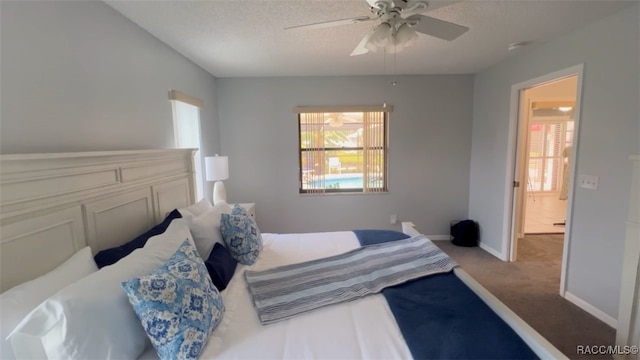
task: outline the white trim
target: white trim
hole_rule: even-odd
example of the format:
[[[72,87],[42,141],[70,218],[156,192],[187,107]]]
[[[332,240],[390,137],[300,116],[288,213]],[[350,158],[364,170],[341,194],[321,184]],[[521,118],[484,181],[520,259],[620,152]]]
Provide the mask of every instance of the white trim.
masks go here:
[[[433,241],[441,241],[450,240],[452,236],[448,235],[426,235],[427,238]]]
[[[627,216],[623,260],[622,258],[621,287],[617,316],[618,322],[616,336],[616,345],[640,345],[640,240],[640,204],[638,200],[640,197],[640,156],[633,155],[629,157],[632,161],[632,177]]]
[[[494,256],[499,259],[503,261],[508,261],[508,259],[506,255],[499,252],[482,242],[480,242],[479,245],[480,248]]]
[[[171,100],[174,137],[174,148],[195,148],[196,150],[193,155],[194,159],[194,170],[195,174],[194,178],[196,187],[194,188],[197,200],[203,198],[205,194],[205,182],[202,146],[202,106],[198,106],[190,102],[180,100],[181,99]],[[192,138],[192,136],[186,135],[185,126],[189,129],[192,121],[196,121],[194,127],[197,131],[197,138]],[[184,116],[184,113],[192,111],[191,107],[195,107],[195,117]],[[171,94],[176,91],[172,90]],[[190,135],[194,135],[191,131]]]
[[[420,232],[415,228],[415,224],[411,222],[401,222],[403,234],[404,233],[410,236],[415,236],[420,235]]]
[[[505,181],[505,198],[503,210],[503,224],[501,253],[505,255],[498,258],[513,260],[505,254],[512,254],[511,248],[513,237],[513,205],[514,200],[512,182],[514,180],[516,145],[518,122],[520,91],[571,76],[577,76],[577,83],[574,120],[573,157],[570,168],[571,179],[567,203],[567,216],[565,230],[565,236],[559,293],[564,296],[566,289],[566,277],[570,249],[569,245],[571,238],[574,190],[575,176],[579,150],[578,145],[582,92],[584,64],[579,64],[574,66],[550,73],[539,77],[515,84],[511,87],[510,116],[508,138],[507,159]],[[494,255],[496,254],[487,248],[483,248]]]
[[[590,314],[614,329],[617,328],[617,320],[604,312],[568,291],[566,291],[564,297],[567,300],[579,307],[583,310]]]
[[[510,247],[511,249],[512,235],[513,213],[514,189],[513,185],[515,168],[515,162],[517,149],[516,144],[518,136],[518,124],[520,104],[520,90],[525,87],[522,83],[511,86],[510,107],[507,146],[507,160],[505,176],[505,195],[503,209],[503,217],[502,244],[499,256],[494,253],[481,243],[480,247],[497,257],[509,262],[511,255]]]
[[[177,90],[170,90],[169,93],[169,99],[183,102],[197,107],[201,109],[203,108],[204,104],[203,100],[190,96]]]
[[[293,106],[293,112],[297,114],[306,113],[330,113],[353,112],[393,112],[393,106],[388,104],[381,105],[371,105],[349,106]]]
[[[577,71],[577,80],[576,98],[574,114],[574,120],[572,152],[573,159],[570,164],[569,175],[572,179],[569,183],[567,206],[567,214],[563,247],[563,256],[561,268],[561,275],[559,292],[562,296],[566,291],[566,280],[569,258],[569,254],[573,220],[573,215],[574,195],[576,179],[576,166],[578,162],[579,146],[578,142],[580,134],[582,93],[583,81],[583,72],[584,66],[581,64],[575,67]]]

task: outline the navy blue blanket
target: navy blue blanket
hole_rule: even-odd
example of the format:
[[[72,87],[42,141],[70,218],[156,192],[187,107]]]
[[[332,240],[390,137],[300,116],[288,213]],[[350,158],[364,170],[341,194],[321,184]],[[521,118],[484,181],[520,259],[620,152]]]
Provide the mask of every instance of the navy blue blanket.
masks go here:
[[[538,359],[535,354],[514,331],[453,273],[434,275],[389,288],[382,291],[399,326],[413,357],[417,359]],[[406,234],[397,231],[381,230],[353,230],[362,245],[366,245],[409,238]]]

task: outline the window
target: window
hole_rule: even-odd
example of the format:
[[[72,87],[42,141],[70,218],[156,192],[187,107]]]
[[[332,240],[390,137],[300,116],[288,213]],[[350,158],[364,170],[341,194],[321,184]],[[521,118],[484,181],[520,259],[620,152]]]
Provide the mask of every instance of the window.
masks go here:
[[[531,104],[531,124],[529,129],[528,148],[528,183],[527,191],[532,192],[560,192],[565,174],[565,169],[568,165],[568,158],[564,157],[566,153],[565,149],[572,146],[574,134],[574,113],[575,103],[572,99],[565,101],[536,101]]]
[[[204,180],[202,168],[201,138],[200,117],[200,110],[203,106],[203,101],[186,95],[175,90],[169,92],[169,97],[172,105],[175,143],[175,148],[197,148],[195,155],[196,198],[199,199],[204,196]]]
[[[554,191],[558,189],[559,181],[558,177],[560,174],[559,167],[561,159],[561,123],[533,123],[531,126],[531,132],[529,148],[529,185],[530,191]]]
[[[370,193],[387,191],[387,142],[388,116],[393,107],[370,106],[364,107],[323,108],[297,107],[299,130],[299,156],[300,160],[299,193],[326,193],[355,192]]]
[[[530,129],[529,152],[528,191],[535,191],[539,192],[552,191],[559,191],[562,183],[563,169],[565,162],[562,154],[564,149],[572,144],[573,138],[573,132],[574,120],[566,121],[567,120],[552,121],[534,121]]]

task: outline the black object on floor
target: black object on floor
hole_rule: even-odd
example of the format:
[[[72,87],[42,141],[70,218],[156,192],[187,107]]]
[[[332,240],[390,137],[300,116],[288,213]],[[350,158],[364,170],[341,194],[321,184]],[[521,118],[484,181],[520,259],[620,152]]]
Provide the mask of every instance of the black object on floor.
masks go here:
[[[454,245],[468,247],[473,247],[478,245],[479,235],[479,228],[478,224],[474,221],[468,219],[452,223],[450,227],[451,241]]]

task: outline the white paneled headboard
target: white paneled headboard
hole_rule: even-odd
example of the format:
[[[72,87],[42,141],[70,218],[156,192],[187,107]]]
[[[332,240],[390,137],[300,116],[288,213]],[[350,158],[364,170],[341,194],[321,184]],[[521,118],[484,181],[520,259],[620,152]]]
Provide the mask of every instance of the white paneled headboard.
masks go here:
[[[14,286],[50,271],[84,246],[90,245],[94,252],[125,243],[163,219],[172,209],[188,206],[195,201],[194,149],[89,152],[48,154],[0,155],[0,291],[4,291]]]

